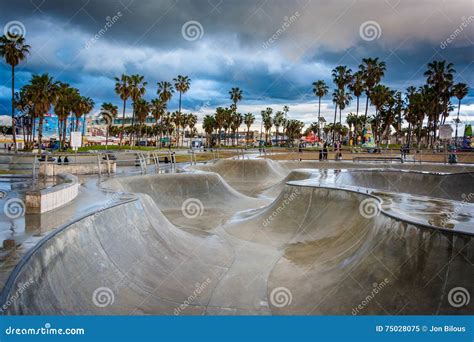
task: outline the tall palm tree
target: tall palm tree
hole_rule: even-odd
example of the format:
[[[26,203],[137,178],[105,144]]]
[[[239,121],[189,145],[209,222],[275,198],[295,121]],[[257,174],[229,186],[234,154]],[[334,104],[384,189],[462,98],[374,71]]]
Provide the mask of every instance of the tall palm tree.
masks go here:
[[[284,126],[285,121],[284,112],[282,111],[277,111],[275,114],[273,121],[275,127],[276,135],[276,139],[277,147],[279,144],[279,128]]]
[[[238,131],[243,122],[243,118],[242,114],[238,113],[233,113],[231,119],[231,123],[230,127],[232,131],[233,135],[233,141],[234,139],[236,146],[238,142],[237,136],[238,132]]]
[[[108,102],[104,102],[101,106],[101,111],[103,111],[103,115],[105,116],[106,120],[107,129],[106,134],[106,150],[108,146],[108,140],[110,128],[112,125],[113,121],[116,117],[118,113],[118,107]]]
[[[233,107],[231,108],[234,110],[234,114],[236,112],[237,108],[237,103],[242,100],[242,97],[243,91],[239,89],[241,88],[235,88],[233,87],[229,92],[230,96],[230,100],[231,99],[233,103]]]
[[[170,101],[173,95],[174,91],[174,89],[171,83],[172,82],[165,81],[161,81],[157,83],[158,88],[157,93],[158,96],[161,101],[166,104]]]
[[[163,117],[166,113],[167,109],[166,102],[164,102],[161,98],[151,99],[151,113],[155,120],[155,128],[159,128],[159,122]],[[161,145],[161,138],[160,140],[160,147]],[[161,132],[160,134],[160,139],[161,137]]]
[[[377,84],[373,89],[370,96],[371,103],[375,106],[376,110],[375,117],[375,124],[374,133],[376,141],[379,137],[379,114],[382,107],[384,105],[387,103],[392,95],[392,90],[385,85]]]
[[[132,104],[133,108],[132,119],[132,127],[134,126],[136,115],[136,104],[145,95],[147,82],[144,81],[144,76],[136,74],[130,76],[130,96],[133,102]],[[143,109],[143,105],[141,109],[142,111]]]
[[[144,99],[140,98],[138,98],[134,104],[134,106],[136,117],[139,123],[138,136],[140,139],[142,136],[142,127],[150,113],[150,111],[151,107],[149,102]]]
[[[356,109],[356,122],[357,120],[359,109],[359,100],[364,90],[364,86],[363,73],[359,70],[353,74],[351,83],[348,86],[351,92],[353,93],[357,100]],[[354,130],[355,136],[355,140],[357,143],[357,125],[355,125]]]
[[[123,102],[122,124],[121,129],[120,140],[119,145],[122,146],[123,136],[124,132],[125,118],[126,103],[128,99],[129,99],[131,95],[130,76],[124,75],[126,74],[122,74],[121,78],[115,77],[116,84],[115,85],[115,90],[116,94],[118,94]]]
[[[58,137],[61,149],[63,147],[66,138],[66,134],[67,120],[70,114],[75,108],[75,101],[79,94],[78,90],[69,86],[69,84],[63,83],[58,83],[57,97],[54,106],[54,111],[58,119]]]
[[[80,96],[79,103],[79,110],[74,112],[76,120],[76,130],[77,128],[81,117],[83,117],[82,135],[83,137],[86,133],[85,128],[86,130],[86,117],[93,109],[95,105],[95,103],[92,98],[83,96]]]
[[[436,141],[436,137],[437,123],[444,107],[449,107],[449,100],[452,93],[451,88],[453,84],[454,73],[456,72],[452,63],[446,63],[446,61],[434,61],[429,63],[428,64],[428,70],[424,74],[427,78],[427,85],[431,86],[436,97],[434,109],[433,128],[433,142]]]
[[[455,140],[457,145],[458,133],[459,116],[460,112],[461,102],[464,97],[467,96],[469,88],[468,88],[467,84],[463,83],[458,83],[453,86],[453,94],[458,100],[458,109],[456,121],[456,123]]]
[[[314,95],[318,97],[318,121],[317,119],[318,127],[318,142],[320,138],[320,116],[321,98],[327,95],[329,90],[329,88],[323,80],[319,80],[315,82],[313,82],[313,91]]]
[[[207,145],[209,148],[211,144],[210,143],[213,130],[214,132],[216,122],[214,116],[210,115],[205,115],[203,119],[203,125],[202,125],[204,130],[207,135]]]
[[[219,108],[216,108],[215,119],[215,128],[217,129],[218,139],[218,144],[221,145],[221,129],[223,128],[225,121],[225,109],[221,107],[217,107]]]
[[[14,149],[15,153],[17,151],[16,140],[15,112],[15,67],[22,61],[26,58],[30,51],[30,45],[25,44],[25,40],[23,36],[14,34],[9,31],[8,36],[4,35],[0,38],[0,57],[4,58],[7,64],[11,65],[11,82],[12,80],[11,93],[12,94],[11,101],[12,133],[13,139]]]
[[[197,115],[191,113],[186,115],[186,123],[189,128],[190,136],[192,140],[193,136],[194,138],[195,126],[197,123],[198,119]]]
[[[379,61],[379,58],[364,58],[359,66],[359,70],[362,74],[366,96],[366,106],[365,110],[364,121],[366,121],[367,117],[370,94],[372,90],[381,80],[385,74],[386,69],[386,65],[384,61]]]
[[[48,112],[53,104],[56,103],[58,88],[58,82],[55,82],[52,77],[47,74],[43,74],[41,75],[33,75],[29,85],[28,84],[28,89],[31,95],[31,101],[33,105],[35,117],[39,118],[38,129],[38,141],[41,148],[43,133],[43,127],[44,117]]]
[[[340,65],[333,69],[332,72],[333,81],[338,89],[333,93],[333,101],[335,105],[335,112],[334,125],[336,124],[337,108],[339,104],[343,102],[342,98],[343,99],[345,95],[345,90],[346,86],[350,84],[352,79],[352,70],[345,66]],[[335,137],[335,131],[333,131],[333,141]],[[341,114],[341,108],[340,111]]]
[[[266,110],[262,111],[262,119],[263,125],[265,129],[265,143],[268,144],[268,134],[271,129],[273,125],[273,121],[272,117],[273,109],[269,107],[267,107]]]
[[[190,84],[191,80],[188,76],[178,75],[177,77],[173,79],[175,89],[179,92],[179,104],[178,115],[181,116],[182,104],[182,95],[187,92],[190,88]],[[179,144],[179,126],[177,132],[178,142],[178,146]]]
[[[250,113],[248,113],[244,115],[244,123],[247,127],[247,135],[246,140],[248,144],[249,137],[249,133],[251,125],[255,122],[255,118],[254,114]]]

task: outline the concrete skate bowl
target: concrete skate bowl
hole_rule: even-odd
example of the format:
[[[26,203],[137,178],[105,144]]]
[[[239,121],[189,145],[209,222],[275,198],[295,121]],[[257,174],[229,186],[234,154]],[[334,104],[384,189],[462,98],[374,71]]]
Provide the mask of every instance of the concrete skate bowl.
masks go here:
[[[163,174],[117,178],[101,183],[104,187],[116,190],[134,193],[141,193],[149,195],[160,209],[173,223],[182,227],[198,228],[205,230],[210,230],[221,224],[237,211],[261,207],[268,204],[268,200],[251,198],[236,191],[225,182],[219,174],[208,172],[193,173]]]
[[[267,296],[272,313],[277,315],[340,314],[344,315],[361,314],[472,314],[474,309],[473,301],[461,307],[455,307],[452,289],[461,287],[472,292],[471,280],[474,276],[474,249],[471,235],[426,228],[373,211],[377,200],[367,195],[345,190],[288,185],[273,204],[250,217],[243,219],[236,219],[225,228],[232,235],[259,244],[272,246],[283,251],[283,255],[273,267],[267,282]]]
[[[409,172],[389,170],[349,170],[351,171],[338,173],[334,180],[335,184],[369,188],[393,192],[400,192],[418,195],[462,201],[465,196],[474,192],[474,172],[466,173],[445,174],[445,175],[431,173],[415,172]]]
[[[288,171],[280,167],[280,164],[271,160],[249,159],[238,160],[224,159],[211,164],[193,166],[193,169],[205,171],[215,172],[222,176],[224,180],[236,190],[248,196],[254,196],[260,193],[264,190],[276,184],[282,180],[287,176]]]
[[[101,211],[77,221],[59,230],[34,249],[13,272],[2,293],[2,304],[6,305],[5,314],[40,315],[125,314],[165,314],[170,315],[182,313],[188,315],[204,313],[214,287],[232,262],[233,254],[228,244],[219,237],[202,232],[187,232],[173,226],[161,213],[149,196],[142,195],[139,199]]]

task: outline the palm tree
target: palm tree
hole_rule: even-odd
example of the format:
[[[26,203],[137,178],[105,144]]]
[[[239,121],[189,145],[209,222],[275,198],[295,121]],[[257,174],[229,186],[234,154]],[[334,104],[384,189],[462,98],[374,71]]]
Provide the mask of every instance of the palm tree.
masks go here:
[[[202,125],[204,130],[207,135],[207,146],[210,147],[210,142],[212,134],[213,130],[214,132],[215,124],[216,124],[214,116],[210,115],[205,115],[203,119],[203,125]]]
[[[222,123],[222,127],[224,130],[224,141],[227,146],[228,135],[228,131],[231,125],[232,120],[232,116],[233,110],[226,107],[226,108],[223,109],[222,116],[223,121]]]
[[[436,97],[434,109],[433,128],[433,142],[436,141],[436,137],[437,123],[444,107],[447,113],[449,106],[449,100],[452,93],[451,88],[453,84],[454,73],[456,72],[452,63],[446,63],[446,61],[435,61],[428,63],[428,70],[424,74],[427,78],[427,85],[431,86]]]
[[[58,83],[57,97],[54,106],[54,111],[58,119],[58,139],[60,144],[60,148],[64,147],[64,143],[66,136],[67,120],[70,114],[74,109],[75,104],[75,100],[79,95],[78,90],[69,86],[69,84],[63,83]]]
[[[171,83],[166,81],[162,81],[157,83],[158,87],[157,94],[160,100],[165,104],[167,104],[171,99],[173,95],[174,91],[173,87]]]
[[[130,96],[133,102],[132,124],[132,128],[134,126],[136,114],[136,103],[145,95],[147,82],[144,81],[144,76],[142,76],[137,74],[135,75],[130,76],[129,82],[130,86]]]
[[[301,131],[304,126],[304,123],[298,120],[288,120],[286,123],[286,134],[288,138],[288,142],[289,142],[293,143],[295,139],[299,139],[301,135]]]
[[[131,77],[124,74],[122,74],[121,78],[115,77],[116,84],[115,85],[115,90],[116,94],[118,94],[123,102],[123,106],[122,123],[121,129],[122,133],[120,135],[120,140],[119,145],[122,146],[123,137],[124,131],[125,117],[126,103],[128,99],[129,99],[131,94],[130,78]]]
[[[359,70],[362,74],[363,81],[366,95],[366,106],[365,110],[364,121],[366,121],[367,117],[370,94],[373,88],[380,82],[384,75],[386,70],[386,66],[385,62],[379,60],[379,58],[364,58],[359,66]]]
[[[167,107],[166,109],[166,104],[161,98],[153,99],[151,101],[151,113],[153,117],[155,120],[155,128],[158,128],[160,119],[162,120],[163,117],[166,113]],[[160,140],[160,147],[161,145],[161,138]],[[160,134],[160,139],[161,137],[161,132]]]
[[[235,113],[237,109],[237,103],[242,100],[242,94],[243,94],[242,90],[239,89],[241,88],[234,88],[235,87],[233,87],[230,92],[229,90],[230,98],[232,100],[233,104],[232,110],[233,108],[234,112]]]
[[[233,135],[233,141],[234,139],[236,146],[238,143],[238,139],[236,135],[237,134],[238,136],[238,131],[243,122],[243,118],[242,114],[238,113],[234,113],[231,118],[231,123],[230,127],[232,131]]]
[[[25,40],[23,36],[14,34],[9,31],[8,36],[4,35],[0,38],[0,57],[4,58],[7,64],[11,65],[11,78],[12,82],[11,91],[12,96],[11,99],[12,105],[11,109],[12,125],[12,132],[14,148],[15,153],[17,151],[16,140],[15,113],[15,95],[14,97],[15,89],[15,67],[22,61],[26,58],[30,51],[30,45],[25,44]]]
[[[254,114],[250,113],[248,113],[244,115],[244,123],[247,127],[247,135],[246,140],[248,144],[249,137],[249,133],[251,125],[255,122],[255,118]]]
[[[140,98],[135,101],[134,103],[134,108],[137,120],[138,120],[139,124],[138,135],[140,139],[142,136],[142,128],[150,112],[151,107],[149,102],[144,99]]]
[[[468,93],[469,88],[468,88],[467,84],[463,83],[458,83],[453,86],[453,94],[458,100],[458,109],[456,121],[456,123],[455,140],[457,145],[458,134],[458,130],[459,118],[461,103],[462,100]]]
[[[279,144],[279,138],[278,140],[279,132],[279,128],[284,126],[285,122],[284,112],[282,111],[277,111],[275,114],[273,121],[275,127],[276,133],[276,139],[277,147]]]
[[[179,108],[178,113],[179,117],[181,115],[182,103],[182,95],[188,91],[190,87],[190,83],[191,79],[187,76],[179,75],[177,77],[173,79],[174,84],[175,88],[179,93]],[[178,146],[179,144],[179,126],[177,132],[178,142]]]
[[[348,86],[351,92],[353,93],[357,100],[356,111],[356,118],[358,117],[359,107],[359,100],[364,90],[364,88],[363,73],[359,70],[353,74],[351,83]],[[357,127],[356,125],[354,129],[355,137],[355,141],[357,141]]]
[[[374,87],[370,95],[371,103],[375,106],[376,110],[375,115],[375,125],[374,132],[375,140],[379,139],[379,113],[383,105],[385,105],[389,100],[392,95],[393,97],[393,92],[387,86],[378,84]]]
[[[77,129],[81,117],[84,116],[82,130],[82,136],[84,136],[86,132],[85,133],[86,124],[85,126],[86,120],[86,116],[93,110],[95,103],[90,97],[88,97],[80,96],[79,101],[79,110],[74,112],[75,113],[76,121],[76,129]]]
[[[337,88],[333,94],[333,101],[335,105],[335,109],[334,126],[336,122],[337,113],[337,109],[338,105],[344,102],[345,93],[345,89],[347,85],[351,83],[352,77],[352,70],[347,68],[347,66],[338,66],[332,70],[332,74],[333,80]],[[335,138],[335,132],[333,132],[333,141]],[[340,111],[341,114],[341,108]]]
[[[261,112],[263,125],[265,129],[265,143],[267,146],[268,142],[268,134],[271,129],[273,125],[272,115],[273,111],[273,109],[269,107],[267,107],[266,110],[265,110]]]
[[[313,91],[314,95],[318,97],[318,121],[317,119],[318,127],[318,142],[320,138],[320,115],[321,99],[322,97],[327,95],[329,90],[329,88],[323,80],[319,80],[315,82],[313,82]]]
[[[218,139],[218,144],[221,145],[221,132],[220,132],[223,127],[225,123],[225,109],[221,107],[217,107],[219,108],[216,108],[215,119],[215,128],[217,129]]]
[[[197,123],[198,119],[197,115],[191,113],[186,115],[186,124],[188,125],[191,139],[195,136],[194,135],[195,126]]]
[[[52,77],[47,74],[43,74],[41,75],[33,75],[29,85],[28,84],[28,89],[31,95],[31,101],[33,105],[35,117],[39,117],[38,130],[38,139],[40,147],[42,142],[43,132],[43,127],[44,117],[48,112],[53,104],[56,102],[58,89],[58,82],[55,82]]]
[[[113,121],[116,117],[118,113],[118,108],[117,106],[112,104],[113,103],[104,102],[101,106],[102,115],[105,117],[106,125],[107,125],[106,138],[106,150],[108,146],[108,140],[110,129],[112,125]]]

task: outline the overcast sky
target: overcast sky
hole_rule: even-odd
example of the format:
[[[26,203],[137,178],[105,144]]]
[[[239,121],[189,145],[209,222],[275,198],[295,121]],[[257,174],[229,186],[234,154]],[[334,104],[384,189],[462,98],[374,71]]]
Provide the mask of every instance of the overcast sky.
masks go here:
[[[27,42],[32,47],[29,59],[17,68],[16,86],[20,87],[28,82],[32,74],[45,72],[80,89],[82,94],[94,98],[98,110],[102,102],[113,102],[120,107],[121,103],[114,91],[114,76],[137,73],[145,76],[148,86],[146,99],[156,97],[157,82],[183,74],[191,78],[191,88],[183,100],[184,110],[197,113],[200,118],[217,107],[231,105],[228,93],[231,87],[240,87],[244,92],[239,108],[241,113],[252,112],[258,117],[261,110],[268,106],[278,110],[289,104],[291,118],[301,119],[307,123],[314,121],[317,114],[317,100],[312,93],[312,81],[326,79],[332,90],[331,70],[340,63],[356,70],[363,57],[378,57],[387,63],[387,71],[383,83],[395,89],[404,89],[409,85],[420,86],[424,81],[423,73],[429,60],[445,60],[454,63],[456,71],[455,81],[474,86],[474,2],[470,0],[340,0],[336,1],[322,0],[159,0],[89,0],[68,1],[46,0],[0,0],[3,9],[0,13],[0,25],[18,28],[24,32]],[[9,114],[11,83],[9,66],[0,63],[0,114]],[[471,89],[461,108],[462,119],[474,119],[474,93]],[[322,112],[329,120],[334,110],[329,97],[323,101]],[[176,95],[168,106],[171,111],[177,109]],[[355,111],[355,100],[345,112]]]

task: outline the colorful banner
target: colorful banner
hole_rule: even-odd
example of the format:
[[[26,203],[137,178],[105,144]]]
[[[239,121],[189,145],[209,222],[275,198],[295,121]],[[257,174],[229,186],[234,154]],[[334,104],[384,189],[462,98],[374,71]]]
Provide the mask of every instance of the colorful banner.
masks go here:
[[[363,142],[362,147],[367,148],[375,148],[376,146],[373,135],[371,126],[368,122],[364,127],[362,133],[363,131]]]

